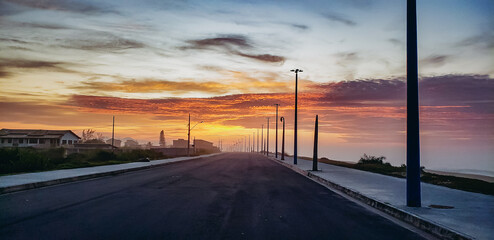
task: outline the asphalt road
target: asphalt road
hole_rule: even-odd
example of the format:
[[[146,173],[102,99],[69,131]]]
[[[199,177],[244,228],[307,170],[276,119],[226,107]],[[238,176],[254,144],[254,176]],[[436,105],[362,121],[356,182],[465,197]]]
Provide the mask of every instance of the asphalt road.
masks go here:
[[[0,239],[423,239],[419,235],[367,210],[308,179],[258,154],[240,153],[228,153],[136,172],[15,193],[0,195]]]

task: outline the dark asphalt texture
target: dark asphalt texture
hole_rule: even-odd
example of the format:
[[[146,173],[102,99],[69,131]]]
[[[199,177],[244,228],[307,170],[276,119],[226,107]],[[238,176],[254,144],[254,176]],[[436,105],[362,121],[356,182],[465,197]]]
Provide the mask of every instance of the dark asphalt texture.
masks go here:
[[[367,239],[423,239],[419,235],[367,210],[308,179],[258,154],[242,153],[226,153],[220,155],[113,176],[8,194],[0,195],[0,239]]]

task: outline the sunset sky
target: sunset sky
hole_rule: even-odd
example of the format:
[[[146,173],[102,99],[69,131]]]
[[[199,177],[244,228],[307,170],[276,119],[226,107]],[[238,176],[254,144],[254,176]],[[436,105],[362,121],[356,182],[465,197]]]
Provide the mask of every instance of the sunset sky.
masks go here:
[[[191,114],[192,124],[202,121],[192,132],[192,136],[217,143],[222,138],[225,146],[254,133],[270,118],[270,147],[274,151],[275,103],[281,104],[279,114],[287,119],[287,152],[293,154],[293,139],[294,75],[289,69],[298,68],[305,70],[299,76],[299,155],[311,156],[314,120],[317,113],[320,120],[320,156],[346,161],[357,161],[362,154],[383,155],[395,166],[406,162],[405,134],[406,120],[406,0],[236,1],[78,0],[0,0],[0,128],[69,129],[80,135],[83,129],[91,128],[110,138],[112,115],[116,116],[116,138],[132,137],[142,143],[159,141],[159,132],[164,129],[166,141],[187,137],[187,114]],[[494,172],[494,14],[494,0],[417,0],[418,14],[422,165],[434,169],[470,169]]]

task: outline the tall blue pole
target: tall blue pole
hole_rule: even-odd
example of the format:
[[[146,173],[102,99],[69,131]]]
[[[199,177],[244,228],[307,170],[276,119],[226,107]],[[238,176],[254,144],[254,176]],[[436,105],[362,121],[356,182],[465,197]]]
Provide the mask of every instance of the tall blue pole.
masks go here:
[[[407,0],[407,206],[412,207],[421,207],[420,164],[420,145],[419,122],[418,68],[417,39],[417,27],[416,0]]]

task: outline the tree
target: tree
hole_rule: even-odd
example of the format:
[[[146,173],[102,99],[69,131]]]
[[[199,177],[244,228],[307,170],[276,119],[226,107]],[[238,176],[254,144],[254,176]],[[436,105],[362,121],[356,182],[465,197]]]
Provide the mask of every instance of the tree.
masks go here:
[[[160,133],[160,137],[159,144],[161,147],[165,147],[165,138],[163,129]]]
[[[94,139],[94,135],[95,131],[92,129],[84,129],[82,132],[82,141],[84,142]]]
[[[104,142],[104,137],[102,133],[97,133],[97,138],[96,139],[102,142]]]
[[[84,129],[82,133],[82,141],[85,143],[104,143],[103,139],[103,135],[100,133],[96,133],[95,130],[91,129]],[[96,138],[95,135],[95,133],[96,134]]]

